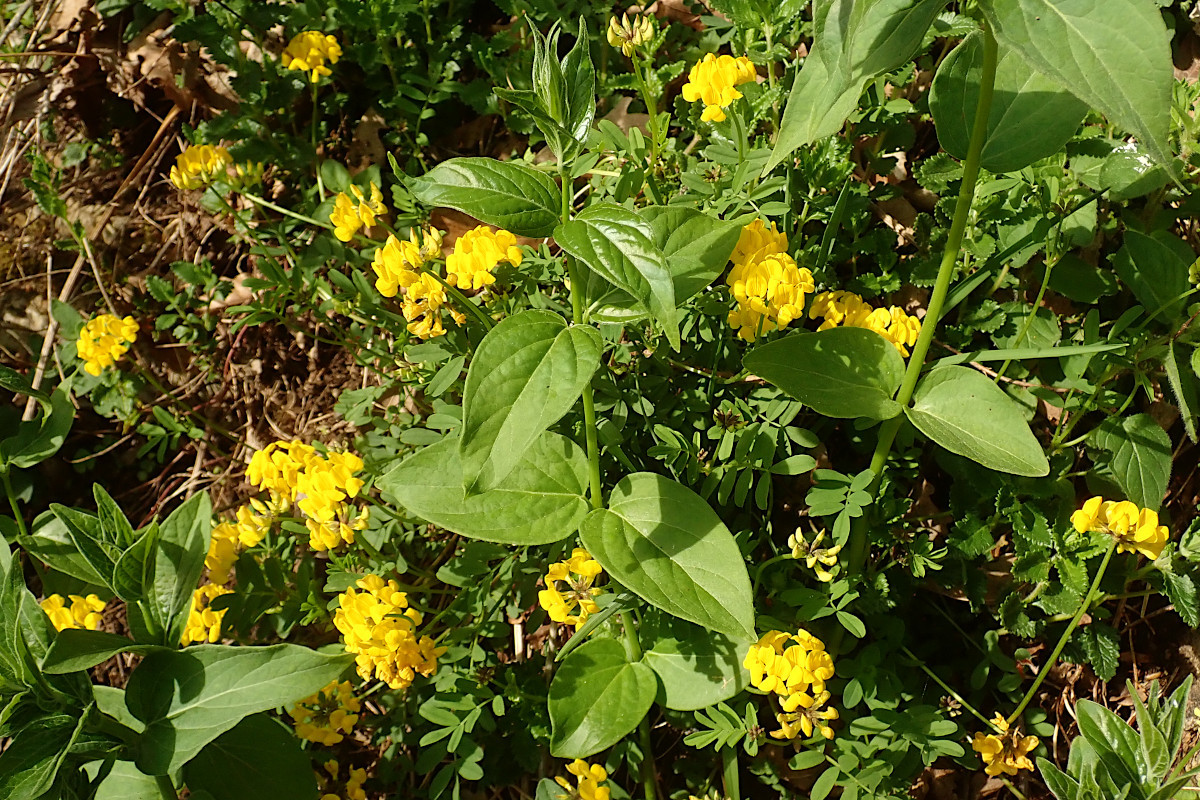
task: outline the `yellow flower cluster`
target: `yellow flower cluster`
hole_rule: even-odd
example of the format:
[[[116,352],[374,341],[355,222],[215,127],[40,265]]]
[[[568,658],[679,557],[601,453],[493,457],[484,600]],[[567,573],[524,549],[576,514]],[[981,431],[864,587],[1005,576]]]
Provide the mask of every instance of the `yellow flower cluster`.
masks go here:
[[[825,682],[834,676],[833,661],[821,640],[804,630],[798,630],[796,634],[773,631],[764,634],[756,644],[752,644],[742,665],[751,672],[751,684],[760,690],[780,696],[783,713],[776,715],[781,729],[771,733],[772,738],[793,739],[802,733],[807,738],[815,730],[828,740],[835,734],[828,723],[840,717],[836,709],[824,707],[831,695],[825,688]]]
[[[179,190],[194,190],[206,187],[215,177],[224,177],[229,166],[233,164],[233,159],[226,148],[212,145],[192,145],[176,157],[176,163],[169,172],[169,179]]]
[[[79,358],[83,360],[85,371],[94,376],[99,376],[102,370],[114,364],[129,348],[136,338],[139,326],[132,316],[121,318],[108,314],[101,314],[88,321],[82,330],[76,344]]]
[[[539,592],[539,603],[553,621],[576,626],[582,625],[589,615],[598,612],[598,606],[594,599],[601,593],[593,587],[594,580],[602,573],[602,567],[585,549],[576,547],[566,561],[551,564],[544,579],[545,588]]]
[[[208,583],[194,591],[189,614],[181,640],[183,646],[199,642],[216,643],[220,638],[222,621],[226,610],[214,610],[211,606],[212,600],[219,596],[231,593],[229,589],[217,584]]]
[[[608,43],[615,48],[619,48],[626,57],[632,57],[636,49],[646,44],[652,40],[654,33],[654,27],[653,18],[648,15],[635,15],[634,21],[630,21],[627,14],[623,14],[619,23],[615,15],[610,20],[606,36]]]
[[[606,782],[608,776],[606,770],[600,764],[590,765],[582,759],[577,759],[567,766],[568,772],[576,778],[576,786],[572,786],[568,779],[557,775],[554,780],[563,788],[567,790],[567,794],[559,794],[558,797],[573,800],[610,800],[610,787],[599,785]]]
[[[343,192],[336,196],[333,210],[330,213],[330,221],[334,227],[334,234],[341,242],[349,242],[361,228],[371,229],[375,224],[376,217],[385,215],[389,212],[383,201],[381,189],[372,181],[369,185],[370,194],[369,199],[360,187],[352,185],[350,191],[354,198]]]
[[[1170,537],[1167,526],[1160,525],[1157,511],[1141,508],[1129,501],[1107,501],[1097,495],[1086,501],[1083,508],[1073,513],[1070,521],[1079,533],[1102,532],[1111,535],[1117,543],[1117,552],[1137,552],[1152,560],[1158,558]]]
[[[365,681],[375,677],[394,689],[403,689],[409,686],[418,674],[428,676],[436,672],[438,656],[445,652],[445,648],[438,648],[429,636],[416,637],[415,628],[423,622],[421,612],[409,607],[405,592],[400,591],[395,581],[386,581],[376,575],[366,575],[357,582],[358,591],[351,588],[339,596],[340,606],[334,616],[335,627],[341,632],[346,650],[356,655],[357,672]]]
[[[743,228],[731,259],[733,266],[726,281],[738,306],[729,315],[729,325],[738,328],[739,338],[752,342],[764,333],[785,328],[795,319],[802,317],[806,293],[811,293],[815,288],[811,272],[806,268],[799,268],[786,251],[788,245],[786,235],[776,230],[774,222],[767,228],[761,220],[756,220]]]
[[[395,297],[400,288],[404,290],[402,312],[408,323],[407,330],[422,340],[444,335],[441,310],[443,306],[459,326],[465,321],[465,315],[448,305],[445,287],[431,273],[419,271],[428,261],[440,257],[442,237],[438,230],[430,228],[422,232],[420,244],[415,230],[410,232],[410,239],[406,241],[390,235],[383,248],[377,248],[372,266],[377,276],[376,286],[382,296]]]
[[[342,55],[342,51],[336,37],[315,31],[304,31],[293,38],[282,53],[282,63],[288,70],[300,70],[308,72],[311,82],[316,83],[321,76],[327,76],[333,74],[325,63],[336,64]]]
[[[355,476],[364,466],[361,458],[352,453],[330,452],[323,457],[312,445],[294,441],[273,443],[253,455],[247,469],[247,477],[254,486],[270,492],[273,506],[284,511],[294,503],[305,515],[312,549],[322,551],[353,543],[356,532],[365,529],[369,521],[367,510],[356,511],[346,500],[356,497],[364,482]]]
[[[833,572],[825,569],[836,565],[842,545],[838,544],[823,548],[819,546],[827,533],[823,529],[816,534],[812,543],[808,542],[802,533],[797,532],[789,537],[788,544],[792,551],[793,559],[805,559],[807,567],[815,572],[817,579],[822,582],[831,582],[834,576]]]
[[[743,95],[734,87],[756,79],[756,69],[747,57],[717,56],[710,53],[690,69],[687,83],[682,88],[683,99],[688,102],[702,101],[705,105],[701,120],[719,122],[726,120],[724,109]]]
[[[446,259],[447,282],[463,290],[481,289],[496,282],[492,271],[502,260],[515,267],[520,265],[523,257],[515,236],[505,229],[493,230],[487,226],[481,225],[463,234],[455,243],[455,250]]]
[[[993,724],[999,732],[990,734],[976,733],[972,742],[972,748],[979,753],[985,765],[985,772],[988,776],[1015,775],[1022,769],[1033,771],[1034,767],[1027,755],[1038,746],[1038,739],[1034,736],[1021,736],[1019,731],[1010,731],[1008,723],[1002,715],[996,714]]]
[[[233,519],[218,522],[212,529],[209,549],[205,559],[205,565],[209,571],[209,579],[211,583],[223,584],[227,582],[240,549],[254,547],[264,538],[272,523],[272,516],[267,508],[257,500],[238,508]]]
[[[339,782],[339,765],[336,760],[330,759],[323,764],[324,774],[318,772],[318,782],[321,793],[320,800],[367,800],[367,795],[362,787],[366,779],[366,770],[362,768],[350,768],[343,795],[335,790]]]
[[[53,594],[41,601],[40,605],[57,631],[68,629],[79,629],[98,630],[106,603],[93,593],[86,596],[70,595],[65,600],[61,595]],[[70,600],[70,605],[66,605],[66,600]]]
[[[362,703],[353,693],[350,681],[339,682],[335,680],[316,693],[299,701],[287,711],[292,719],[296,735],[303,739],[325,745],[337,745],[352,731],[359,718]]]
[[[893,344],[902,356],[906,357],[910,354],[908,348],[915,344],[921,329],[921,322],[917,317],[908,315],[900,308],[893,306],[887,309],[876,309],[854,293],[843,291],[826,291],[815,296],[809,311],[809,317],[813,319],[820,317],[825,318],[817,330],[825,330],[839,326],[858,327],[875,331]]]

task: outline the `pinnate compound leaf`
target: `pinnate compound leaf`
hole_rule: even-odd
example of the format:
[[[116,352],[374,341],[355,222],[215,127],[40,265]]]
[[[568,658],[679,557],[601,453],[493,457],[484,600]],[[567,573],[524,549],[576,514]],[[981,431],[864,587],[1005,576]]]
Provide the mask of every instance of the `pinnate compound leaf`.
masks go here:
[[[745,686],[748,673],[742,665],[746,653],[753,640],[738,640],[658,612],[644,615],[639,637],[644,651],[643,662],[654,670],[661,683],[661,701],[667,708],[684,711],[700,709],[728,699],[741,691]]]
[[[598,366],[603,345],[600,335],[592,326],[569,326],[561,316],[545,310],[527,310],[504,320],[487,334],[477,349],[468,372],[464,389],[462,434],[459,443],[463,487],[468,495],[497,488],[541,434],[570,411]]]
[[[981,166],[993,172],[1012,172],[1061,151],[1078,129],[1088,109],[1087,105],[1054,81],[1032,68],[1018,52],[1008,47],[1001,47],[998,56],[994,95],[989,115],[987,135],[981,155]],[[929,102],[941,148],[961,159],[966,158],[978,98],[983,66],[983,33],[977,31],[962,41],[940,65],[931,87]]]
[[[1018,475],[1038,477],[1048,474],[1049,465],[1041,446],[1029,428],[1015,402],[990,380],[975,370],[958,366],[947,366],[933,370],[924,377],[916,389],[912,407],[905,409],[908,418],[922,433],[951,452],[967,457],[993,470]]]
[[[145,657],[126,685],[126,703],[131,713],[147,726],[138,739],[136,763],[144,773],[155,775],[173,773],[198,754],[202,748],[249,715],[287,705],[312,694],[343,674],[353,662],[352,655],[326,655],[298,645],[281,644],[264,647],[201,645],[178,651],[154,652]]]
[[[156,646],[139,644],[123,636],[105,632],[82,629],[66,629],[58,633],[42,663],[42,671],[48,674],[64,674],[88,669],[107,660],[118,653],[135,652],[141,654],[166,649]]]
[[[1143,0],[992,0],[980,5],[1000,44],[1017,52],[1034,69],[1046,75],[1118,125],[1134,134],[1160,164],[1171,161],[1168,139],[1173,78],[1170,38],[1156,3]]]
[[[316,800],[318,792],[309,757],[301,748],[299,741],[289,728],[269,716],[260,713],[245,718],[234,727],[204,747],[184,768],[184,778],[189,788],[208,791],[215,797],[231,800],[261,800],[268,797],[278,797],[290,800]]]
[[[1116,481],[1129,500],[1140,506],[1154,510],[1158,509],[1166,492],[1171,472],[1171,443],[1169,437],[1149,414],[1137,414],[1121,419],[1109,417],[1097,427],[1090,436],[1090,442],[1110,455],[1110,467]]]
[[[901,383],[905,369],[903,360],[893,345],[877,333],[863,328],[845,327],[810,333],[793,334],[757,347],[747,353],[743,360],[745,367],[819,413],[829,417],[887,419],[900,414],[901,408],[892,398]]]
[[[763,174],[769,172],[797,148],[838,132],[847,118],[855,109],[865,84],[875,77],[899,67],[915,54],[934,19],[946,4],[945,0],[818,0],[814,8],[815,41],[793,85],[786,107],[776,145]]]
[[[636,473],[623,478],[611,491],[608,508],[592,511],[582,522],[580,533],[584,546],[620,584],[665,612],[740,640],[755,638],[751,588],[744,561],[731,533],[705,500],[682,484],[652,473]]]
[[[623,645],[612,639],[595,639],[579,647],[562,661],[549,687],[548,706],[552,729],[550,747],[551,754],[560,758],[585,758],[614,744],[636,727],[653,704],[657,686],[654,672],[646,664],[629,662]]]
[[[493,158],[454,158],[439,164],[423,176],[411,180],[409,185],[415,196],[428,205],[454,208],[486,223],[504,228],[517,235],[538,238],[549,236],[560,220],[561,200],[558,186],[550,176],[522,163],[502,162]]]
[[[557,434],[545,432],[534,443],[500,485],[494,489],[464,498],[457,440],[444,440],[421,450],[381,477],[378,485],[415,516],[469,538],[514,545],[537,545],[558,541],[575,532],[589,509],[585,496],[588,481],[586,454],[577,444]]]
[[[635,212],[610,202],[601,202],[589,207],[574,218],[554,230],[555,241],[568,253],[588,267],[592,272],[631,296],[660,324],[673,348],[678,352],[680,345],[674,285],[663,254],[656,244],[654,231],[650,224]]]

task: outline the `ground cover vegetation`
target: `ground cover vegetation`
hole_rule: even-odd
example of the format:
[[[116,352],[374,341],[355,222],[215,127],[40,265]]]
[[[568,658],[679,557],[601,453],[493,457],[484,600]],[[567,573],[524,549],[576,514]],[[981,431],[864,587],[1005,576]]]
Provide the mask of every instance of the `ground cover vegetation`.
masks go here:
[[[0,797],[26,798],[429,798],[1022,798],[1166,800],[1195,792],[1197,572],[1200,232],[1195,225],[1200,47],[1194,3],[1145,0],[733,0],[641,7],[449,0],[29,2],[3,4],[5,209],[0,429]]]

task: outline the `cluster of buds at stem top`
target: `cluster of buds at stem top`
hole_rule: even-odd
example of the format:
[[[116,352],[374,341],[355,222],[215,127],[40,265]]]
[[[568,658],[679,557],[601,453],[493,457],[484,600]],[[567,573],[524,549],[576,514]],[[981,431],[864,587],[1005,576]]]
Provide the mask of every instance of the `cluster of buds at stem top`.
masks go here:
[[[626,57],[632,57],[635,51],[649,43],[654,35],[654,26],[652,16],[636,15],[631,23],[628,14],[623,14],[619,22],[615,15],[611,17],[607,31],[607,40],[612,47],[620,49]]]

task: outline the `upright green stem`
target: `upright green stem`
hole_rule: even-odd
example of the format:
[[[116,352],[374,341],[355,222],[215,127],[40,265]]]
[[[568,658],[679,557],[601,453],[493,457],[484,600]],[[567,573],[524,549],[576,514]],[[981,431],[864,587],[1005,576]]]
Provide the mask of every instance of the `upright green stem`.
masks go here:
[[[170,777],[166,775],[154,776],[160,793],[164,800],[178,800],[178,794]]]
[[[602,488],[599,463],[598,436],[593,390],[590,382],[584,386],[582,394],[586,447],[589,466],[589,496],[592,507],[597,510],[603,506]],[[569,255],[565,255],[570,285],[573,324],[583,324],[584,301],[584,283],[578,267]],[[570,220],[571,208],[571,182],[568,171],[563,164],[560,171],[562,198],[561,217],[564,224]]]
[[[311,140],[314,151],[314,163],[320,201],[324,202],[326,194],[322,179],[320,159],[318,154],[319,132],[319,121],[318,84],[312,83],[312,103],[313,107],[311,131]]]
[[[740,791],[740,781],[738,767],[738,745],[721,748],[723,764],[723,787],[725,800],[741,800]]]
[[[1045,665],[1041,669],[1020,703],[1008,718],[1006,723],[1010,726],[1018,719],[1056,663],[1063,650],[1082,617],[1091,606],[1117,545],[1114,539],[1106,552],[1089,589],[1074,616],[1063,633]]]
[[[776,83],[772,57],[774,46],[774,33],[773,26],[769,23],[765,23],[763,30],[767,53],[766,65],[768,85],[772,96],[772,138],[777,136],[780,123],[779,101],[775,95]]]
[[[17,501],[16,495],[12,487],[9,475],[9,471],[6,469],[0,469],[0,479],[7,497],[15,519],[19,536],[23,538],[27,535],[27,530],[23,519],[23,515]]]
[[[905,376],[895,399],[900,406],[908,407],[916,388],[954,273],[974,197],[993,94],[997,60],[997,43],[986,24],[983,28],[984,40],[984,58],[978,100],[967,157],[965,161],[962,182],[945,250],[919,335],[910,355]],[[875,475],[869,490],[873,497],[878,491],[884,466],[904,417],[900,414],[882,423],[870,466]],[[867,553],[867,515],[856,518],[850,537],[847,564],[850,575],[861,572]]]
[[[640,775],[646,800],[657,800],[657,780],[648,720],[644,716],[638,725],[639,741],[643,754],[643,758],[640,769]],[[635,628],[630,613],[626,611],[619,614],[625,631],[627,655],[631,663],[636,663],[641,661],[643,655]]]

